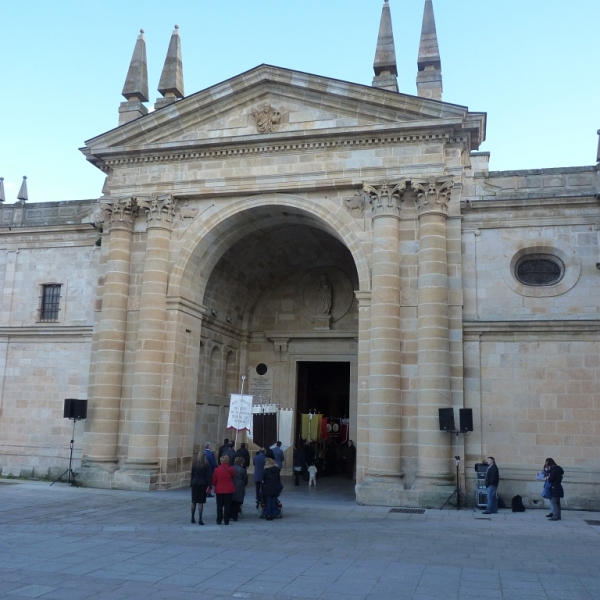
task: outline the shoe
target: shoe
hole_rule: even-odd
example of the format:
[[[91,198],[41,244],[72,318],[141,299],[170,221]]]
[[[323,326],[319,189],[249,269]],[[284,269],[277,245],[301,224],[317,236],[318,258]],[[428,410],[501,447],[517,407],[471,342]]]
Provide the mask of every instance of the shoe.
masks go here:
[[[225,524],[223,525],[229,525],[229,521],[227,521],[223,523]]]
[[[273,519],[273,517],[271,516],[267,516],[266,519],[268,521],[272,521]]]
[[[221,522],[217,520],[217,522],[216,520],[217,525],[221,525]]]
[[[204,523],[201,519],[199,522],[200,527],[201,526],[205,525],[204,524]]]
[[[546,515],[547,518],[551,518],[553,517],[553,513],[550,513]]]
[[[238,518],[233,518],[232,520],[235,522],[239,521],[238,520]]]
[[[191,523],[195,523],[196,522],[194,518],[192,518],[191,521]]]
[[[493,514],[492,512],[488,511],[483,511],[482,514]]]
[[[561,519],[560,517],[556,518],[553,517],[549,520],[552,521],[560,521]]]

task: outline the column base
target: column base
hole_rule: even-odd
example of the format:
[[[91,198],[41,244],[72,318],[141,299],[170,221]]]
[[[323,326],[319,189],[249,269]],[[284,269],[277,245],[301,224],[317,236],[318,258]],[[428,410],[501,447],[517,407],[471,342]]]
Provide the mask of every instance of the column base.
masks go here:
[[[95,459],[90,457],[82,460],[80,469],[77,472],[77,478],[84,486],[96,488],[109,489],[112,487],[113,476],[118,467],[118,463],[116,459],[111,460]]]
[[[454,485],[430,485],[408,490],[404,488],[402,480],[390,477],[367,477],[355,488],[357,503],[366,505],[400,507],[413,507],[439,509],[453,493]]]
[[[147,468],[136,468],[131,465],[125,465],[114,473],[112,487],[116,489],[139,491],[150,491],[159,489],[159,472],[158,468],[151,469]]]

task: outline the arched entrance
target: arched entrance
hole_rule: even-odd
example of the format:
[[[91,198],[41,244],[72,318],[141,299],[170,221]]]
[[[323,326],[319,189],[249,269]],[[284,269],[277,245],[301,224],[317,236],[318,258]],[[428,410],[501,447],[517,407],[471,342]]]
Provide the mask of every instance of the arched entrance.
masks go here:
[[[184,454],[193,455],[207,441],[215,445],[227,437],[226,424],[230,394],[240,390],[241,375],[249,375],[258,363],[268,366],[268,397],[256,399],[270,402],[282,409],[292,409],[297,420],[299,410],[313,409],[305,395],[299,399],[303,365],[342,364],[348,373],[345,392],[341,390],[336,368],[319,370],[325,390],[336,380],[337,397],[346,394],[344,415],[334,400],[328,407],[333,416],[350,418],[349,435],[356,438],[359,316],[355,292],[368,284],[367,260],[353,230],[357,226],[334,206],[324,207],[327,201],[312,202],[299,198],[279,195],[242,200],[223,212],[216,212],[186,234],[188,240],[172,273],[169,297],[186,297],[187,302],[202,307],[203,315],[199,335],[199,351],[189,368],[196,371],[196,391],[188,418],[193,416],[192,448],[181,448]],[[330,289],[329,307],[320,303],[320,288]],[[292,449],[286,453],[286,464],[291,469]],[[297,441],[297,425],[294,421],[292,438]]]

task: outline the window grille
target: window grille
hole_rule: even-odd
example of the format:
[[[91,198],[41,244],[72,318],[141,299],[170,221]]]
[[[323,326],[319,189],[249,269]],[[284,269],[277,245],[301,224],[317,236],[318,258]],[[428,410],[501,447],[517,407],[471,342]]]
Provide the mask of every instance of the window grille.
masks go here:
[[[542,254],[538,255],[529,255],[523,258],[518,264],[516,270],[516,277],[522,283],[529,286],[547,286],[557,284],[562,278],[564,270],[561,260],[551,255]]]
[[[43,286],[40,313],[40,322],[58,322],[61,284],[48,284]]]

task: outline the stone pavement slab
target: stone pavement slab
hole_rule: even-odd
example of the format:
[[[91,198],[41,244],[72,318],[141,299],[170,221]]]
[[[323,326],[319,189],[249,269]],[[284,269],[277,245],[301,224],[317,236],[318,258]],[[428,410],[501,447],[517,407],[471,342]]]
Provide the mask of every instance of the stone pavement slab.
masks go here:
[[[600,528],[584,522],[598,518],[598,513],[563,511],[562,522],[548,522],[543,510],[514,513],[507,510],[487,518],[472,510],[428,510],[423,514],[390,513],[390,508],[357,506],[351,485],[343,479],[323,479],[317,488],[295,487],[287,479],[282,497],[283,519],[267,522],[258,518],[249,486],[243,518],[227,526],[215,524],[215,499],[209,499],[204,511],[205,527],[189,524],[189,489],[149,493],[79,488],[26,481],[0,486],[0,599],[28,598],[63,599],[221,600],[239,598],[254,600],[297,600],[308,597],[329,600],[372,600],[384,598],[415,600],[531,599],[600,600]]]

